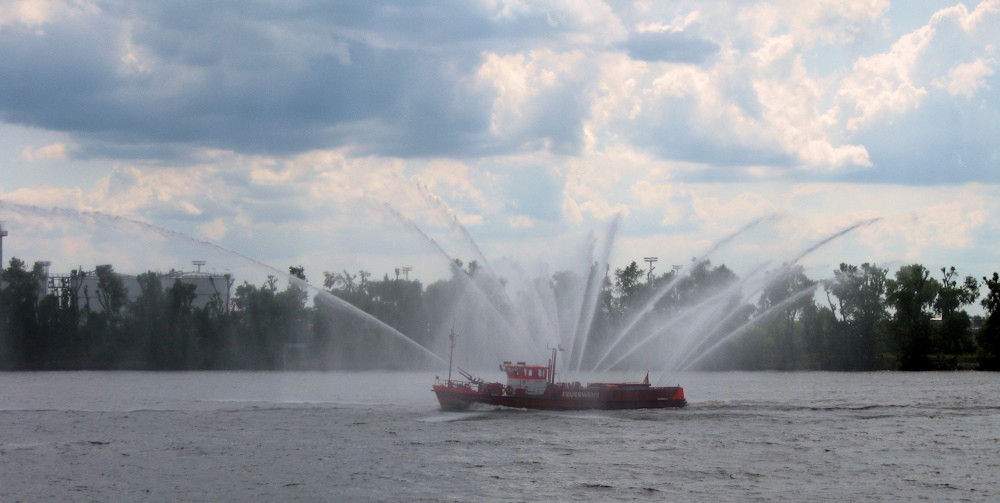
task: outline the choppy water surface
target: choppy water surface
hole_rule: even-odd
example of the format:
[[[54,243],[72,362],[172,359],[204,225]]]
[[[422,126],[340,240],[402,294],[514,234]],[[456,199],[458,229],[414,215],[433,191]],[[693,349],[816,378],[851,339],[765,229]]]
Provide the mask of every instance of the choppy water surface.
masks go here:
[[[686,387],[690,406],[682,410],[548,412],[487,408],[460,413],[440,412],[430,390],[433,373],[0,373],[0,467],[5,501],[63,500],[308,501],[366,500],[381,501],[557,500],[888,501],[910,500],[995,501],[1000,498],[1000,376],[988,373],[688,373],[671,378]]]

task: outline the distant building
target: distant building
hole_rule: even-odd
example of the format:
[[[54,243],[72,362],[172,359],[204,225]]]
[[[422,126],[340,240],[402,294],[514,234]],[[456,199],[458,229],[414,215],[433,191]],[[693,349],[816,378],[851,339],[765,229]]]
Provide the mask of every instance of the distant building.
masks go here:
[[[170,271],[172,272],[157,274],[164,290],[172,287],[177,280],[182,283],[195,285],[195,297],[192,307],[203,308],[218,298],[225,310],[230,307],[232,279],[228,274],[222,275],[205,272],[196,272]],[[46,274],[46,291],[57,296],[75,297],[80,310],[88,306],[91,311],[98,312],[103,311],[103,307],[98,299],[98,279],[94,271],[86,272],[74,270],[69,274]],[[135,275],[116,274],[122,280],[129,301],[133,301],[141,295],[141,288]]]

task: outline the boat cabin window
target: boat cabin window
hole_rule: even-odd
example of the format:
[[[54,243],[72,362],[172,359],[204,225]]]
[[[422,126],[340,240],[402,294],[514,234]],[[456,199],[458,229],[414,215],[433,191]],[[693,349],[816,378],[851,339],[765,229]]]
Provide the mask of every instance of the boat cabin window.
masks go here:
[[[548,368],[538,366],[516,365],[511,365],[509,366],[505,366],[503,370],[509,377],[514,378],[518,377],[523,378],[530,378],[539,379],[546,378],[548,373]]]

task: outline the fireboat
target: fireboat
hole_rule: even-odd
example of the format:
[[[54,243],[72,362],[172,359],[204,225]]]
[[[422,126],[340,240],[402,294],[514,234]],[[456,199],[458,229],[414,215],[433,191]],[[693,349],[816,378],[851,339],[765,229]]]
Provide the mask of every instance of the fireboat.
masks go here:
[[[682,387],[655,387],[650,385],[648,371],[644,380],[640,382],[596,382],[583,385],[579,382],[557,382],[555,378],[557,348],[551,348],[552,353],[547,365],[529,365],[524,362],[503,361],[499,369],[507,375],[506,384],[499,382],[486,382],[459,368],[459,372],[466,380],[451,380],[451,355],[449,355],[449,372],[447,380],[436,378],[432,390],[436,395],[442,410],[464,410],[476,403],[517,408],[545,410],[632,409],[684,407],[687,403]]]

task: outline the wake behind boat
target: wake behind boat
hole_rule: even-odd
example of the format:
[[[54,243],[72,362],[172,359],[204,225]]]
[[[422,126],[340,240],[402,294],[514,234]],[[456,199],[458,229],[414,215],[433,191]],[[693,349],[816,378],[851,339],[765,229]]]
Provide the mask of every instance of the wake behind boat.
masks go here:
[[[432,388],[443,410],[463,410],[475,403],[541,410],[627,409],[683,407],[687,404],[682,387],[652,387],[647,376],[642,382],[600,382],[583,385],[578,382],[555,382],[556,349],[552,349],[552,355],[547,365],[528,365],[523,362],[512,363],[506,360],[499,368],[507,375],[506,383],[484,381],[458,368],[465,381],[451,380],[450,358],[448,380],[437,378]]]

